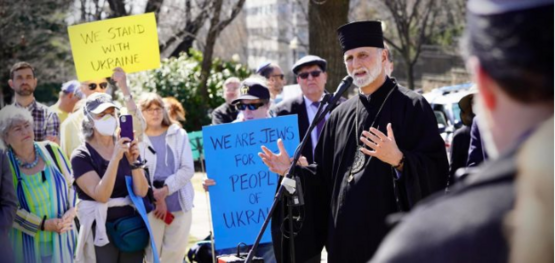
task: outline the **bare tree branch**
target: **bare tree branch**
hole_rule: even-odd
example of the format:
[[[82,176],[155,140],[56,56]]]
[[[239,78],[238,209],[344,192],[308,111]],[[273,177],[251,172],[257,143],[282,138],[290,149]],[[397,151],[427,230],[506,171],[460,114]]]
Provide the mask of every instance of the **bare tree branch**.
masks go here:
[[[232,10],[230,17],[219,22],[217,26],[216,25],[215,30],[217,30],[218,34],[234,20],[239,13],[240,13],[245,2],[245,0],[239,0],[235,5]]]
[[[148,0],[147,4],[145,8],[145,13],[148,13],[153,12],[155,15],[156,20],[158,23],[158,19],[161,8],[164,2],[164,0]]]
[[[180,52],[184,51],[188,53],[188,48],[192,47],[192,44],[195,39],[198,32],[203,26],[210,13],[212,10],[213,2],[209,0],[204,0],[206,1],[201,2],[199,7],[200,13],[192,20],[186,20],[185,25],[176,33],[165,42],[160,45],[160,52],[163,52],[178,40],[181,40],[181,43],[171,52],[170,56],[178,56]],[[193,8],[189,0],[184,4],[186,4],[186,16],[190,17]]]

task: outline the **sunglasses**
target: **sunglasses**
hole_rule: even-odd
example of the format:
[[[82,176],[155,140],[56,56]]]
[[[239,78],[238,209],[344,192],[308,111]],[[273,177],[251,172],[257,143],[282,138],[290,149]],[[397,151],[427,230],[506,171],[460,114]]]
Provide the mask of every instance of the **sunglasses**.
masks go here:
[[[251,110],[252,111],[256,110],[264,105],[264,103],[262,102],[258,103],[250,104],[245,104],[241,103],[237,104],[236,107],[238,110],[243,111],[247,109]]]
[[[319,77],[322,72],[323,71],[316,70],[315,71],[299,73],[298,76],[299,77],[302,79],[307,79],[310,74],[313,78]]]
[[[98,87],[96,86],[100,86],[101,89],[106,89],[108,85],[108,83],[107,82],[104,82],[100,83],[92,83],[88,84],[89,89],[92,90],[94,90]]]

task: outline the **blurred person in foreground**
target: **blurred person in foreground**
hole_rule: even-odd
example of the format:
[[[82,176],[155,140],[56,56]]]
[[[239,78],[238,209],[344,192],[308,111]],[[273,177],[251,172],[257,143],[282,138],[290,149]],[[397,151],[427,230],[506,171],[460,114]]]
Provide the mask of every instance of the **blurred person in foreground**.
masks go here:
[[[121,138],[117,130],[118,116],[117,111],[118,107],[113,103],[109,95],[102,93],[89,95],[83,107],[85,116],[83,120],[81,133],[85,142],[73,151],[71,162],[79,200],[78,207],[78,216],[81,223],[76,257],[76,262],[143,262],[144,250],[148,244],[149,236],[145,226],[130,199],[125,176],[132,176],[132,190],[135,195],[141,197],[146,196],[149,185],[144,173],[144,166],[139,162],[139,149],[136,137],[133,141],[125,137]],[[141,229],[144,239],[128,251],[123,250],[121,239],[126,241],[124,233],[118,233],[117,228],[129,228],[131,232]]]
[[[344,53],[344,60],[348,74],[353,78],[353,83],[360,88],[360,94],[344,102],[333,111],[324,126],[315,151],[314,164],[298,168],[301,179],[314,181],[325,195],[322,202],[327,204],[324,213],[328,215],[328,230],[326,247],[329,262],[364,262],[370,259],[389,230],[385,220],[388,215],[409,210],[424,197],[444,189],[447,183],[448,164],[444,143],[440,136],[432,109],[422,96],[397,84],[394,79],[387,77],[385,67],[388,53],[384,50],[382,26],[381,21],[358,21],[341,26],[338,30],[338,37]],[[283,141],[278,140],[279,153],[275,154],[264,147],[259,155],[272,172],[282,175],[286,174],[290,166],[289,156],[283,145]]]
[[[239,95],[239,87],[241,83],[239,79],[235,77],[230,78],[226,79],[223,85],[223,94],[225,101],[224,103],[215,109],[212,113],[212,125],[227,123],[230,123],[236,120],[239,112],[236,108],[232,103]]]
[[[34,142],[33,121],[32,114],[25,109],[12,106],[8,106],[0,110],[0,133],[2,137],[2,148],[7,150],[13,185],[16,191],[18,208],[10,235],[16,262],[71,262],[74,255],[77,233],[73,223],[76,215],[75,202],[75,196],[69,162],[56,144],[48,141]]]
[[[554,169],[553,165],[554,155],[553,147],[554,143],[554,121],[552,117],[540,127],[525,143],[517,155],[517,167],[516,202],[514,210],[508,216],[506,222],[511,250],[510,255],[510,262],[514,263],[523,262],[545,263],[554,261],[553,239],[554,203],[553,195],[554,191]]]
[[[137,107],[134,101],[129,88],[127,85],[126,73],[122,68],[118,67],[113,70],[111,78],[116,84],[116,87],[120,88],[124,96],[125,106],[125,112],[133,116],[133,127],[135,132],[135,136],[139,142],[142,140],[142,135],[145,125],[144,119]],[[83,119],[85,118],[85,112],[81,109],[71,114],[61,126],[61,143],[60,145],[63,151],[67,156],[71,156],[73,151],[85,141],[77,134],[80,134]],[[86,99],[93,94],[98,93],[105,93],[109,85],[109,80],[106,78],[98,78],[100,79],[86,81],[82,82],[80,87],[81,91],[85,96]]]
[[[522,147],[522,143],[544,122],[553,117],[554,82],[553,17],[553,1],[541,0],[522,1],[470,0],[467,5],[467,26],[462,46],[466,51],[467,66],[478,89],[476,96],[476,112],[480,131],[490,159],[479,166],[476,173],[468,175],[466,179],[451,189],[448,194],[428,199],[413,210],[385,239],[372,262],[505,262],[509,260],[509,248],[503,227],[506,214],[514,207],[515,195],[515,176],[516,172],[515,155]],[[545,238],[534,238],[534,246],[544,246]],[[553,153],[553,143],[549,147]]]
[[[182,128],[182,124],[181,123],[186,121],[186,113],[184,108],[180,102],[174,97],[164,97],[163,99],[164,105],[167,110],[168,115],[170,120],[172,123],[177,125]]]
[[[194,174],[193,158],[187,132],[178,125],[170,121],[169,115],[160,96],[154,93],[146,93],[140,97],[138,104],[147,122],[144,139],[139,145],[140,153],[147,162],[149,179],[153,188],[156,207],[148,216],[153,236],[160,258],[160,262],[182,262],[185,256],[192,219],[192,214],[194,191],[191,180]],[[153,251],[149,245],[146,250],[145,262],[153,262]],[[173,221],[168,221],[169,217],[174,217]]]
[[[76,104],[81,98],[75,95],[75,91],[79,89],[81,83],[75,80],[67,82],[63,84],[59,93],[59,97],[57,102],[49,108],[49,109],[57,114],[61,124],[65,121],[70,113],[72,113],[74,108]]]
[[[60,121],[56,112],[52,111],[45,105],[36,101],[34,94],[38,80],[35,75],[35,70],[33,66],[26,62],[16,62],[10,70],[10,79],[8,83],[11,89],[15,91],[14,98],[14,104],[16,107],[23,108],[30,112],[33,118],[34,128],[33,126],[34,136],[34,140],[39,141],[49,140],[53,142],[59,143],[60,127]]]

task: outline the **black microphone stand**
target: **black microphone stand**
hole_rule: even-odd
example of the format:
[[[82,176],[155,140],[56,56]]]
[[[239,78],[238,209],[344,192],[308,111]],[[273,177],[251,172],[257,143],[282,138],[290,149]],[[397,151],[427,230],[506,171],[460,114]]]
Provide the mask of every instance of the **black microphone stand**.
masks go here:
[[[337,89],[341,91],[335,93],[331,99],[328,93],[324,97],[319,106],[316,114],[301,142],[294,153],[294,157],[289,170],[285,177],[291,179],[295,174],[296,164],[301,155],[302,150],[305,146],[311,133],[320,121],[324,119],[327,114],[333,109],[346,89],[345,87],[343,90]],[[258,247],[260,241],[271,219],[275,209],[277,207],[278,201],[282,199],[285,191],[284,181],[283,179],[274,198],[274,200],[267,217],[264,222],[251,249],[250,250],[245,261],[247,263],[251,262]],[[292,212],[291,204],[294,203],[289,199],[293,198],[288,194],[288,213],[290,233],[290,249],[291,263],[295,263],[294,238],[294,234]],[[352,78],[346,76],[341,83],[340,86],[347,85],[351,86]],[[330,105],[327,107],[324,105]],[[299,191],[296,188],[295,191]]]

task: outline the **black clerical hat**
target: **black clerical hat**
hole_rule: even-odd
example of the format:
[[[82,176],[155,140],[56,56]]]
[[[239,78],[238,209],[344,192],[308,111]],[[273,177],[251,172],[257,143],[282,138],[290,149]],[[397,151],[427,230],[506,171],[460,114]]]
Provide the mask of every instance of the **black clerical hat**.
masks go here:
[[[371,47],[384,48],[382,26],[380,21],[360,21],[346,24],[342,26],[337,29],[338,37],[341,46],[344,52],[355,48],[364,47]]]
[[[308,55],[298,60],[292,68],[292,72],[296,75],[301,68],[308,65],[318,65],[322,71],[326,72],[327,61],[317,56],[313,55]]]

